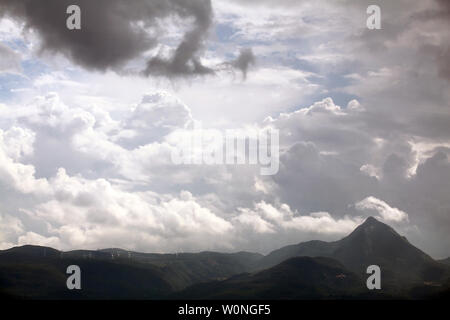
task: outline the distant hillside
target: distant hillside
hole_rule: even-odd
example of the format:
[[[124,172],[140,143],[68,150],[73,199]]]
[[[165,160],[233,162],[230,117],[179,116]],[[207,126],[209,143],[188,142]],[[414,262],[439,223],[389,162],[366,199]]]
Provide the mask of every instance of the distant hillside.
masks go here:
[[[345,299],[356,298],[367,290],[363,282],[358,276],[344,268],[338,261],[327,258],[296,257],[288,260],[270,269],[251,274],[244,274],[233,277],[227,280],[195,285],[174,296],[179,299]]]
[[[171,292],[170,284],[164,280],[164,270],[149,264],[148,265],[126,262],[115,262],[99,259],[81,259],[61,257],[60,252],[49,248],[26,246],[0,252],[0,285],[3,294],[25,299],[98,299],[102,298],[117,299],[149,299],[156,298]],[[79,265],[82,271],[82,290],[69,291],[66,287],[66,267],[72,264]]]

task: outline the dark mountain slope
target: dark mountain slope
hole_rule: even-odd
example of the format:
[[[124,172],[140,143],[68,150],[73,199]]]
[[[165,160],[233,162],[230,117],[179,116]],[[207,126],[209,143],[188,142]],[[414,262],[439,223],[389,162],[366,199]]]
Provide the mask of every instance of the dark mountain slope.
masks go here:
[[[270,269],[251,274],[244,274],[222,281],[194,285],[173,297],[181,299],[336,299],[355,298],[364,291],[363,281],[355,274],[347,270],[336,260],[324,258],[297,257],[288,260]]]
[[[64,257],[68,257],[105,259],[115,261],[131,261],[134,263],[149,264],[160,268],[164,270],[163,279],[169,283],[173,290],[180,290],[195,283],[222,279],[227,278],[233,275],[250,271],[254,264],[264,256],[256,253],[241,252],[235,253],[201,252],[197,253],[161,254],[132,252],[119,249],[105,249],[97,251],[75,251],[63,253]]]
[[[171,292],[171,285],[164,280],[164,270],[149,264],[143,264],[97,259],[79,259],[62,257],[60,252],[50,248],[30,246],[26,246],[0,252],[0,287],[3,294],[16,298],[33,299],[119,299],[123,298],[132,299],[148,299],[161,297]],[[66,286],[67,275],[66,267],[73,264],[80,266],[82,274],[82,290],[68,290]]]

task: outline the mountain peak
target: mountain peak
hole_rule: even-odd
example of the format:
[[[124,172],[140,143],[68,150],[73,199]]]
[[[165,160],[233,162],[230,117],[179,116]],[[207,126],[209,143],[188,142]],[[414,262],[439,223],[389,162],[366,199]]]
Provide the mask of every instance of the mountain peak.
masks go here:
[[[372,216],[368,217],[362,225],[369,225],[382,224],[384,223],[382,223]]]
[[[353,233],[357,232],[361,230],[365,230],[366,232],[371,230],[372,232],[375,231],[381,232],[383,230],[397,235],[400,237],[394,229],[388,225],[380,221],[374,217],[370,216],[360,225],[355,229]]]
[[[342,240],[358,239],[358,241],[362,241],[361,237],[370,238],[373,242],[377,238],[389,237],[393,239],[401,239],[403,242],[403,238],[392,228],[388,225],[382,222],[371,216],[370,216],[349,235]]]

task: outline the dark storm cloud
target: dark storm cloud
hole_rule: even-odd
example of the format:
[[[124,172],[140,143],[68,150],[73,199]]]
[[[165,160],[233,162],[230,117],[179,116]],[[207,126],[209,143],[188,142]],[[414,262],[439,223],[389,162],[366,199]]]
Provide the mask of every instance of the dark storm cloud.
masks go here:
[[[116,70],[130,60],[139,56],[147,50],[155,47],[158,42],[157,36],[149,34],[146,29],[151,28],[157,29],[159,20],[170,17],[177,16],[188,21],[193,21],[193,27],[184,34],[183,38],[171,58],[165,59],[158,57],[151,59],[144,73],[148,75],[153,74],[172,76],[203,74],[211,71],[200,63],[198,56],[212,22],[212,10],[210,0],[136,0],[132,1],[122,0],[46,0],[45,2],[29,0],[0,0],[0,15],[9,16],[24,22],[27,29],[35,30],[42,39],[42,46],[40,50],[64,54],[78,64],[89,69],[105,71],[109,69]],[[82,22],[82,29],[73,31],[66,28],[66,10],[69,5],[77,5],[81,8]]]
[[[444,19],[448,21],[450,18],[450,2],[447,0],[436,0],[436,1],[440,7],[438,11],[437,10],[435,15],[436,17]]]
[[[439,72],[440,76],[450,81],[450,45],[448,41],[438,50],[437,59],[439,67]],[[440,4],[440,9],[437,14],[437,18],[442,19],[444,24],[444,28],[447,28],[447,31],[450,27],[450,1],[446,0],[435,0]]]
[[[227,70],[232,72],[236,69],[242,73],[243,80],[246,80],[247,76],[250,66],[255,65],[256,61],[256,58],[251,48],[244,48],[240,50],[240,51],[238,56],[233,60],[221,64],[216,68],[219,70]]]
[[[181,43],[176,50],[172,58],[166,60],[160,57],[156,57],[150,60],[144,73],[147,75],[151,74],[175,76],[179,75],[202,74],[212,73],[212,70],[202,65],[198,59],[197,55],[202,46],[208,31],[212,23],[212,9],[210,1],[187,1],[179,0],[176,2],[182,3],[185,11],[190,16],[195,16],[195,25],[193,29],[186,33]]]
[[[428,9],[413,16],[413,19],[419,19],[420,21],[424,21],[435,24],[437,29],[442,29],[442,36],[446,39],[436,44],[427,44],[422,47],[422,53],[433,58],[438,66],[438,71],[440,76],[445,79],[450,80],[450,67],[449,63],[450,59],[450,47],[449,43],[450,39],[450,34],[447,32],[450,28],[450,1],[446,0],[435,0],[436,7]]]
[[[251,48],[246,48],[241,50],[239,55],[236,60],[235,60],[231,63],[234,68],[238,69],[242,72],[244,80],[245,79],[246,79],[249,67],[255,64],[256,59],[254,54]]]

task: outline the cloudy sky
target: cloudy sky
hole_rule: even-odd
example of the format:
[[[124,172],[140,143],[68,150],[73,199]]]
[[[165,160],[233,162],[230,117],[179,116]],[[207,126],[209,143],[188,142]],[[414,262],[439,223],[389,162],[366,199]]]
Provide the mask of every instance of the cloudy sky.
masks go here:
[[[335,240],[347,234],[369,216],[375,216],[407,236],[412,243],[437,258],[450,257],[450,2],[446,0],[332,0],[167,0],[83,0],[65,1],[0,0],[0,249],[29,243],[49,246],[64,250],[114,247],[149,252],[172,252],[209,250],[232,251],[249,250],[264,253],[284,245],[312,239]],[[195,126],[207,129],[277,129],[280,133],[280,170],[275,176],[262,176],[257,165],[174,165],[170,158],[182,136],[189,135]],[[82,30],[66,29],[66,7],[76,3],[82,10]],[[368,30],[366,9],[371,3],[381,6],[382,30]]]

